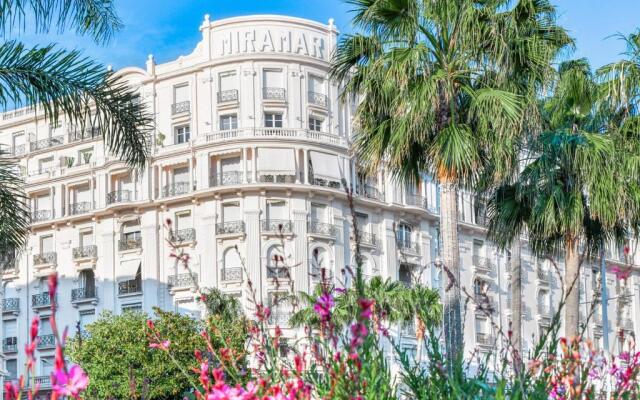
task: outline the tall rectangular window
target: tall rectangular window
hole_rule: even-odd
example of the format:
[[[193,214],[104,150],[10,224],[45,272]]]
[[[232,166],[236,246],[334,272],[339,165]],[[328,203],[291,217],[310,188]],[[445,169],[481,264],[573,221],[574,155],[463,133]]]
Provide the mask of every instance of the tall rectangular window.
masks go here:
[[[185,102],[189,101],[189,88],[188,84],[183,84],[175,86],[174,87],[174,104],[182,103]]]
[[[40,239],[40,254],[49,253],[54,251],[53,235],[46,235],[46,236],[42,236]]]
[[[229,222],[242,220],[241,215],[239,202],[232,202],[228,203],[224,203],[222,207],[222,218],[223,222]]]
[[[228,115],[224,115],[220,116],[220,129],[222,130],[226,130],[237,129],[238,127],[237,114],[226,114]]]
[[[38,162],[39,169],[39,173],[43,173],[49,171],[53,166],[53,161],[54,161],[53,157],[46,157],[48,158],[40,159]]]
[[[181,125],[183,126],[178,126],[174,128],[174,143],[177,144],[185,143],[189,141],[190,139],[190,126],[188,125]]]
[[[192,223],[191,212],[189,211],[180,211],[182,212],[177,212],[175,215],[175,229],[176,231],[184,229],[188,229],[192,227]]]
[[[314,131],[318,131],[318,132],[322,130],[322,126],[323,122],[321,119],[313,117],[310,117],[309,120],[309,130]]]
[[[10,380],[14,380],[18,379],[17,364],[17,360],[15,359],[7,359],[5,363],[5,366],[8,374],[7,379]]]
[[[283,126],[283,115],[280,113],[265,113],[264,116],[265,123],[265,127],[270,128],[282,128]]]
[[[288,214],[286,206],[286,202],[283,200],[267,200],[267,211],[266,215],[268,220],[281,220],[288,219]]]
[[[311,205],[310,216],[312,221],[325,222],[327,221],[327,208],[325,204],[312,203]]]

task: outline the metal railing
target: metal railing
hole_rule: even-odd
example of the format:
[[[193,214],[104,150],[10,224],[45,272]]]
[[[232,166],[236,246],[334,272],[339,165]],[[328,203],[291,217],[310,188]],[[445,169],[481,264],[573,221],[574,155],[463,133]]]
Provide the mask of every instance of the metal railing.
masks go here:
[[[267,266],[267,278],[270,279],[286,279],[291,278],[290,270],[286,267],[280,266]]]
[[[316,105],[323,106],[321,107],[326,107],[328,103],[327,97],[325,94],[311,91],[309,91],[308,94],[308,99],[309,103]]]
[[[57,136],[39,140],[30,143],[30,151],[36,151],[45,149],[53,147],[64,144],[64,135],[59,135],[61,136]]]
[[[492,265],[490,260],[486,257],[481,256],[477,255],[473,255],[472,260],[473,264],[477,271],[487,273],[491,273],[493,269],[492,270]]]
[[[97,258],[97,245],[86,245],[88,246],[77,247],[72,250],[73,259],[93,258]]]
[[[234,89],[229,90],[219,91],[217,94],[217,102],[220,103],[235,101],[238,101],[239,96],[238,95],[238,90]]]
[[[234,185],[238,185],[243,183],[243,173],[240,171],[228,171],[230,172],[225,172],[217,174],[210,176],[210,187],[225,186]]]
[[[319,186],[326,187],[334,189],[342,190],[342,184],[340,181],[320,178],[316,178],[312,176],[310,178],[310,183],[315,186]]]
[[[6,353],[13,353],[17,352],[18,348],[18,342],[17,337],[7,337],[3,339],[2,343],[3,351]]]
[[[427,198],[423,196],[419,195],[407,195],[406,197],[406,201],[407,205],[412,206],[419,207],[424,209],[427,210],[429,209],[428,204]]]
[[[52,219],[52,212],[49,210],[36,210],[31,212],[31,221],[35,223],[36,222],[40,222],[47,221],[51,219]]]
[[[376,187],[369,185],[360,185],[356,191],[357,194],[366,198],[375,200],[384,201],[384,194]]]
[[[19,156],[25,154],[26,150],[26,147],[23,143],[22,145],[18,145],[13,147],[8,147],[1,150],[0,154],[3,156],[7,156],[12,157]]]
[[[107,205],[109,205],[117,203],[128,202],[132,200],[132,192],[129,190],[117,190],[111,192],[107,194],[106,199]]]
[[[263,92],[262,90],[263,98],[263,99],[268,100],[283,100],[283,102],[286,98],[286,90],[283,88],[267,87],[263,87]]]
[[[84,287],[80,287],[82,288],[76,288],[71,290],[71,296],[72,302],[81,301],[83,300],[94,299],[96,298],[96,291],[94,287],[90,288]]]
[[[396,239],[396,242],[397,246],[400,250],[400,251],[413,253],[417,254],[421,253],[420,252],[419,244],[410,240],[404,239]]]
[[[168,285],[171,287],[177,288],[196,287],[198,280],[198,274],[184,273],[183,274],[171,275],[168,278]]]
[[[136,249],[140,249],[142,246],[142,240],[141,238],[137,238],[127,239],[123,238],[118,241],[118,247],[119,251],[123,251]]]
[[[74,129],[69,131],[68,136],[68,142],[71,143],[81,141],[89,140],[102,137],[102,131],[100,127],[86,127],[83,129]]]
[[[182,195],[187,194],[191,191],[192,187],[190,182],[174,182],[176,183],[169,184],[164,186],[162,191],[163,197],[170,197]]]
[[[364,232],[360,231],[358,234],[360,243],[363,244],[372,246],[376,246],[377,244],[377,239],[376,235],[372,233]]]
[[[69,214],[72,215],[76,215],[90,212],[93,208],[91,202],[77,202],[79,203],[74,203],[69,205]]]
[[[184,102],[180,102],[172,104],[171,109],[172,115],[190,112],[190,101],[182,101]]]
[[[269,316],[268,323],[271,325],[279,325],[284,326],[288,325],[291,314],[286,312],[276,312],[278,313],[273,313]]]
[[[307,229],[309,233],[317,234],[322,235],[334,237],[336,236],[339,229],[336,225],[321,222],[312,220],[307,222]]]
[[[46,293],[33,294],[32,297],[32,306],[37,308],[40,307],[47,307],[51,305],[51,298],[49,292],[44,292]]]
[[[296,183],[296,173],[274,172],[270,172],[260,171],[259,177],[258,179],[260,183]]]
[[[44,388],[51,386],[51,377],[49,376],[36,376],[34,379],[34,383],[37,385],[39,385],[39,387]]]
[[[55,264],[57,261],[57,253],[55,252],[49,252],[45,253],[35,254],[33,256],[33,262],[35,266],[49,264]]]
[[[257,128],[242,128],[218,131],[210,133],[206,137],[207,142],[216,141],[222,141],[243,138],[251,138],[255,137],[266,138],[292,138],[305,139],[314,141],[324,143],[342,146],[348,146],[349,142],[347,138],[330,133],[314,131],[306,129],[278,128]]]
[[[216,234],[220,235],[227,234],[240,234],[245,233],[245,225],[244,221],[230,221],[226,222],[216,223]]]
[[[54,348],[56,343],[55,342],[55,335],[53,334],[48,334],[46,335],[39,335],[38,337],[37,348],[40,349],[45,349]]]
[[[122,281],[118,283],[118,294],[120,295],[135,294],[142,293],[142,283],[140,279],[133,279],[131,280]]]
[[[292,233],[293,229],[293,224],[291,220],[271,219],[267,219],[261,221],[262,232],[267,233]]]
[[[242,280],[243,273],[241,267],[234,267],[230,268],[223,268],[222,271],[222,281],[237,281]]]
[[[493,346],[494,344],[494,340],[493,335],[485,333],[476,333],[476,340],[477,344],[485,346]]]
[[[20,299],[18,298],[4,298],[6,299],[2,299],[2,312],[5,313],[14,313],[19,312],[20,308]]]
[[[174,231],[170,231],[170,238],[172,242],[177,243],[194,242],[196,239],[196,232],[195,228],[184,228],[186,229],[181,229]]]

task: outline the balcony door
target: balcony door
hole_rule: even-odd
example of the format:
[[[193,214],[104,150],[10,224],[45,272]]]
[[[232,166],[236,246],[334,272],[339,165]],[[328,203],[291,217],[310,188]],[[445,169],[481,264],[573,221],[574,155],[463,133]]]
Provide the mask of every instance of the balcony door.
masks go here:
[[[93,231],[91,230],[87,230],[85,231],[81,231],[79,235],[79,241],[80,247],[83,247],[93,245],[94,243]]]
[[[311,221],[321,222],[322,223],[326,223],[328,219],[328,217],[327,206],[323,204],[313,203],[311,205],[310,215]]]
[[[95,276],[93,270],[82,270],[79,276],[79,287],[84,289],[85,293],[85,297],[95,297]]]
[[[266,219],[270,221],[279,220],[288,220],[288,212],[286,206],[287,206],[286,201],[282,200],[269,200],[267,202],[266,215]]]
[[[225,222],[242,221],[239,202],[232,202],[223,204],[222,209],[222,221]]]
[[[40,237],[40,254],[44,254],[54,252],[54,245],[53,236],[49,235],[45,236]]]

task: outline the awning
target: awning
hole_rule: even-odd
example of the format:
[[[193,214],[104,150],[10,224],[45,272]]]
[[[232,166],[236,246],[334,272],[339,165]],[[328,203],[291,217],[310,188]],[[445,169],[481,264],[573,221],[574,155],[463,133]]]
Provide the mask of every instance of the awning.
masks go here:
[[[138,272],[141,267],[141,262],[139,259],[123,261],[121,261],[118,273],[119,277],[118,281],[130,280],[135,279]]]
[[[339,160],[337,155],[312,151],[310,153],[310,159],[312,163],[314,179],[315,178],[325,179],[339,182],[345,177],[344,172],[344,166]]]
[[[295,175],[296,169],[295,150],[288,148],[258,148],[257,166],[259,175],[281,174],[284,173]]]

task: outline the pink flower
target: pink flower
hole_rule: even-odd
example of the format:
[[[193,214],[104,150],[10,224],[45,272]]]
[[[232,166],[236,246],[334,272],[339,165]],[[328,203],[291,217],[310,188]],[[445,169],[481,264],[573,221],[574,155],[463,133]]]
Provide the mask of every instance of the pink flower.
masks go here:
[[[369,319],[371,318],[373,309],[374,301],[369,299],[359,299],[358,302],[360,306],[361,310],[360,318],[364,319]]]
[[[335,303],[333,297],[328,293],[324,293],[319,297],[317,298],[316,303],[313,308],[315,312],[319,315],[322,320],[327,321],[331,313],[331,310]]]
[[[89,381],[88,377],[79,365],[73,365],[68,372],[63,369],[56,370],[52,375],[53,391],[59,396],[72,397],[78,399],[81,393],[87,388]]]
[[[149,346],[151,348],[155,348],[163,350],[168,350],[168,349],[170,345],[170,340],[165,340],[165,341],[158,343],[150,343]]]
[[[617,280],[627,280],[631,274],[631,270],[629,269],[624,269],[616,265],[611,268],[611,272],[613,272],[616,277]]]
[[[270,315],[270,311],[269,307],[265,307],[265,306],[261,304],[257,304],[256,316],[260,321],[264,321],[268,319]]]

